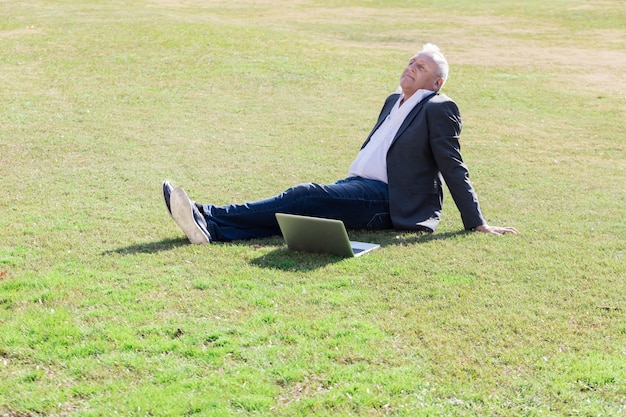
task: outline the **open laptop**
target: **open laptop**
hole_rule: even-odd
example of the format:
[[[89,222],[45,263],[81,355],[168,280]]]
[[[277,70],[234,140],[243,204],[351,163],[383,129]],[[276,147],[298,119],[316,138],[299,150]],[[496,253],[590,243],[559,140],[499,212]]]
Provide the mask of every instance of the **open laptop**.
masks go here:
[[[362,242],[350,241],[343,222],[339,220],[281,213],[276,213],[277,220],[289,250],[319,253],[328,253],[343,257],[353,257],[362,255],[372,250],[380,247],[381,245]]]

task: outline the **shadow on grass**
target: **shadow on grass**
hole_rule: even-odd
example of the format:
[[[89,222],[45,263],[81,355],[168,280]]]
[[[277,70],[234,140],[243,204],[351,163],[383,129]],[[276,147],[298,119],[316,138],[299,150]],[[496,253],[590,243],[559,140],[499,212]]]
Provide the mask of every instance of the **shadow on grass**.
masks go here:
[[[251,260],[251,264],[259,267],[277,269],[288,271],[309,271],[321,268],[329,264],[341,262],[344,258],[328,254],[323,254],[296,252],[288,250],[281,238],[270,238],[266,239],[257,239],[250,241],[232,242],[228,244],[237,246],[241,245],[263,247],[282,245],[283,246],[271,251]],[[380,244],[382,248],[399,245],[414,244],[423,244],[433,241],[456,238],[468,234],[468,231],[461,231],[441,233],[416,233],[392,231],[379,232],[351,231],[351,240],[374,242]],[[102,255],[117,254],[121,255],[150,254],[166,251],[191,244],[186,238],[178,238],[174,239],[164,239],[160,241],[136,244],[102,252]]]
[[[285,247],[281,247],[251,260],[250,264],[260,267],[290,271],[309,271],[317,269],[333,263],[337,263],[349,258],[342,258],[337,256],[326,254],[295,252],[289,250]],[[375,242],[381,245],[382,248],[400,245],[423,243],[434,241],[454,238],[468,234],[467,231],[448,232],[439,234],[423,233],[408,233],[387,231],[385,232],[357,232],[351,233],[351,239],[370,242]],[[258,246],[265,246],[262,240],[257,241]],[[276,241],[272,240],[271,246],[276,245]]]
[[[163,251],[171,250],[178,247],[185,246],[190,244],[187,238],[177,238],[175,239],[165,239],[161,241],[137,244],[118,248],[102,252],[102,255],[107,255],[116,254],[127,255],[147,253],[147,254],[156,253]]]
[[[464,230],[459,230],[459,231],[440,233],[435,233],[417,232],[413,233],[407,232],[398,232],[388,235],[388,241],[380,245],[382,246],[389,246],[403,244],[409,244],[426,243],[441,240],[447,240],[467,235],[469,235],[471,232]]]
[[[278,269],[288,271],[308,271],[320,268],[326,265],[342,261],[343,258],[327,254],[322,254],[295,252],[289,250],[284,246],[282,238],[268,238],[222,243],[226,246],[242,246],[260,248],[283,246],[269,252],[250,261],[251,264],[260,267]],[[152,254],[164,251],[172,250],[179,247],[191,245],[187,238],[179,238],[177,239],[165,239],[160,241],[137,244],[118,248],[102,252],[101,255],[110,255],[114,254],[121,255]]]
[[[291,251],[285,247],[281,247],[251,260],[250,264],[260,267],[294,272],[301,271],[309,271],[321,268],[327,265],[343,261],[345,258],[327,254],[296,252]]]

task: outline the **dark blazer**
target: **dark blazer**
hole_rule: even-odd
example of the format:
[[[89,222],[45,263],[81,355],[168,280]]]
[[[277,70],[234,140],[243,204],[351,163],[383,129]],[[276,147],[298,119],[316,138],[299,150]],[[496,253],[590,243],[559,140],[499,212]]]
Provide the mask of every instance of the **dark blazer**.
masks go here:
[[[386,157],[387,165],[390,214],[394,228],[408,230],[435,231],[440,220],[443,200],[443,188],[442,184],[444,180],[459,211],[465,228],[470,229],[486,223],[482,215],[476,194],[470,182],[468,170],[461,157],[459,140],[462,124],[459,110],[455,102],[445,95],[433,93],[422,100],[407,116],[393,140]],[[399,98],[400,94],[392,94],[387,98],[376,124],[363,146],[367,145],[372,135],[385,119]]]

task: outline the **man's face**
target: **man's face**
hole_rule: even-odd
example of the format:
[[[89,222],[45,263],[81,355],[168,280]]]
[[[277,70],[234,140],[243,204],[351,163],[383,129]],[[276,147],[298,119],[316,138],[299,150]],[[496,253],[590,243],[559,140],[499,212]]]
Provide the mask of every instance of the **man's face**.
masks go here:
[[[409,96],[416,92],[418,89],[438,90],[443,80],[438,76],[436,74],[438,68],[435,62],[430,56],[422,54],[418,54],[410,59],[401,76],[400,84],[405,96]]]

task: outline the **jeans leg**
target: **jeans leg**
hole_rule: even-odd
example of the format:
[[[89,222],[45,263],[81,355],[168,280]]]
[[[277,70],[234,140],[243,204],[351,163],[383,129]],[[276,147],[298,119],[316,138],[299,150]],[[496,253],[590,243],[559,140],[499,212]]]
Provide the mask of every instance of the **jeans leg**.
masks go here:
[[[279,212],[337,219],[342,220],[348,229],[365,229],[376,230],[392,228],[389,214],[387,185],[383,182],[355,177],[351,177],[328,185],[309,183],[302,184],[289,188],[280,194],[270,198],[253,202],[223,206],[203,205],[205,219],[207,220],[209,231],[215,240],[228,241],[241,239],[260,238],[281,234],[274,214]]]

